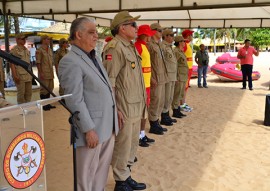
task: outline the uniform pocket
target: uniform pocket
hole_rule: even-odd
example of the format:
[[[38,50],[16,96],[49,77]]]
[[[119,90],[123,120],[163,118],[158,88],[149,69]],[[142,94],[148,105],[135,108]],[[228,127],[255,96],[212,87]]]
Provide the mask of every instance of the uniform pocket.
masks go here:
[[[142,87],[141,77],[142,77],[139,72],[141,72],[141,68],[138,64],[137,62],[138,62],[136,57],[129,55],[127,55],[126,58],[126,67],[127,77],[124,82],[125,84],[124,86],[126,90],[126,96],[125,96],[128,103],[137,103],[141,101],[142,99],[142,95],[143,93],[141,91]]]

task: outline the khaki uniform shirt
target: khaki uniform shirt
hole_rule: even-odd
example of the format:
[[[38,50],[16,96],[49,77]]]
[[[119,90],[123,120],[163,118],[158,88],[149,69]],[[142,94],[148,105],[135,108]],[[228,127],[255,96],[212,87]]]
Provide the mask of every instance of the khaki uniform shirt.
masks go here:
[[[42,70],[45,79],[52,79],[54,78],[53,67],[53,54],[51,49],[50,48],[46,48],[40,47],[36,52],[36,60],[37,64],[40,64],[41,72]]]
[[[183,81],[183,82],[187,81],[188,77],[188,73],[189,67],[188,69],[187,59],[184,52],[179,49],[179,47],[175,47],[177,48],[174,48],[174,53],[177,60],[177,80],[179,81]]]
[[[58,65],[60,61],[64,56],[65,55],[68,53],[68,50],[64,48],[58,48],[60,49],[56,50],[54,60],[54,64],[57,65]]]
[[[162,41],[162,43],[164,47],[164,57],[167,70],[168,78],[169,81],[176,81],[177,67],[177,61],[172,48],[172,44],[169,43],[165,41]]]
[[[146,112],[146,95],[143,77],[142,73],[142,69],[139,55],[135,47],[132,43],[127,41],[117,34],[116,37],[108,43],[103,52],[103,62],[105,69],[106,69],[112,85],[115,89],[115,93],[117,108],[123,113],[124,117],[131,119],[134,118],[145,118]]]
[[[10,52],[13,55],[30,64],[30,53],[28,49],[24,46],[20,46],[16,45],[17,46],[14,46]],[[21,81],[26,82],[30,81],[32,80],[32,76],[23,68],[14,64],[16,71],[17,75],[20,79]]]
[[[156,80],[158,84],[164,84],[168,82],[168,76],[166,67],[164,59],[164,55],[162,47],[162,45],[159,41],[158,43],[153,40],[155,39],[151,39],[151,40],[148,44],[149,51],[150,55],[151,63],[151,77]]]

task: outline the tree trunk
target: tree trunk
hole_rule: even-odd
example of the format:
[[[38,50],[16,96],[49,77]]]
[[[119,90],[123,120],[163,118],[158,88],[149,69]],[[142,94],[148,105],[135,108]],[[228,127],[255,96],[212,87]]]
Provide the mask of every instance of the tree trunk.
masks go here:
[[[214,30],[214,55],[216,55],[216,34],[217,30],[215,28]]]
[[[14,27],[15,33],[16,34],[20,33],[19,18],[17,16],[14,16],[13,19],[14,23]]]

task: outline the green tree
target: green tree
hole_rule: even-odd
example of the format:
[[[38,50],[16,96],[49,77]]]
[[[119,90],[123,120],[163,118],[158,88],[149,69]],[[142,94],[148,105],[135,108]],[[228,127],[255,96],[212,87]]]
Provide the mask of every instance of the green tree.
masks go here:
[[[104,27],[98,26],[97,29],[99,36],[99,38],[103,39],[107,37],[105,36],[112,36],[111,33],[110,27]]]
[[[262,46],[266,46],[270,45],[270,33],[269,29],[263,28],[259,28],[254,30],[251,32],[251,39],[250,39],[252,43],[255,47],[261,47],[262,49]]]

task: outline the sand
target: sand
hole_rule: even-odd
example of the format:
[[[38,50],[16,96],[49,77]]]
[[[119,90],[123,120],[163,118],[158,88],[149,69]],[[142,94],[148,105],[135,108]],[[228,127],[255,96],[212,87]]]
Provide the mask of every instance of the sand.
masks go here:
[[[270,191],[270,128],[263,125],[265,105],[265,98],[269,91],[269,65],[268,60],[270,53],[262,53],[255,60],[254,70],[261,71],[261,77],[258,81],[254,81],[254,91],[241,90],[241,82],[222,82],[213,74],[208,74],[208,88],[197,89],[197,78],[191,80],[191,87],[188,93],[187,103],[195,109],[191,113],[186,113],[187,117],[178,120],[177,124],[168,128],[168,132],[161,136],[150,134],[148,136],[155,139],[156,143],[147,148],[139,148],[137,153],[138,161],[132,169],[132,177],[136,180],[147,184],[147,191],[262,191]],[[68,120],[69,113],[56,102],[57,108],[48,112],[44,112],[45,141],[47,156],[46,160],[47,182],[48,191],[73,191],[72,148],[69,144],[70,134]],[[110,172],[106,191],[112,191],[115,186],[111,170]],[[210,65],[214,64],[217,56],[211,55]],[[147,133],[149,128],[148,124]]]

